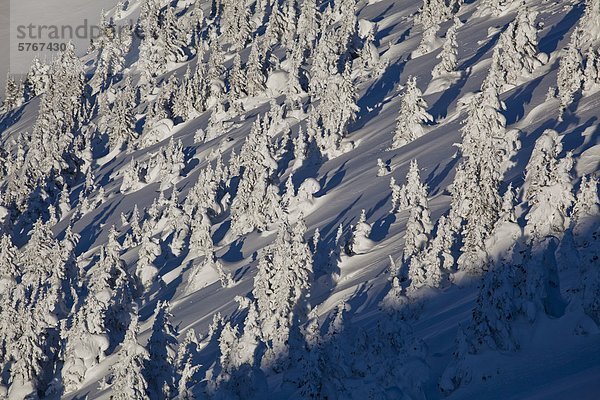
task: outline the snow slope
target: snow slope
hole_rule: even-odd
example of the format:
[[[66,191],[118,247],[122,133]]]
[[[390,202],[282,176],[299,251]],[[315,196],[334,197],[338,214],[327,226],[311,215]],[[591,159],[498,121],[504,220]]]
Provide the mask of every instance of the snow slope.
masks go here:
[[[296,189],[304,178],[315,178],[320,187],[304,214],[308,242],[317,228],[321,234],[321,253],[334,248],[339,224],[347,234],[358,221],[363,209],[371,226],[371,247],[363,254],[343,257],[333,280],[326,264],[314,264],[315,280],[310,289],[309,304],[317,307],[323,335],[340,301],[346,302],[345,335],[348,345],[341,350],[350,358],[360,342],[357,337],[388,318],[379,305],[390,289],[389,256],[398,259],[402,256],[408,211],[391,213],[390,177],[403,184],[411,161],[417,159],[421,177],[429,188],[429,206],[434,223],[448,210],[451,198],[448,190],[460,159],[461,124],[466,116],[465,100],[479,90],[488,72],[493,50],[501,31],[514,19],[517,6],[497,17],[473,17],[480,0],[465,3],[457,16],[466,23],[458,32],[458,79],[432,82],[431,71],[438,62],[439,49],[415,58],[409,57],[421,42],[422,28],[412,22],[422,3],[414,0],[358,1],[358,18],[377,23],[376,47],[388,66],[379,77],[355,77],[360,110],[346,137],[355,148],[337,157],[294,174]],[[596,327],[583,336],[574,334],[582,315],[575,305],[580,279],[575,264],[560,270],[560,289],[570,311],[558,318],[540,317],[526,334],[518,352],[486,350],[471,359],[471,382],[446,395],[437,387],[444,372],[452,363],[458,329],[470,321],[481,279],[459,281],[442,289],[432,289],[425,299],[416,304],[411,324],[415,337],[424,341],[424,361],[429,372],[417,375],[422,382],[422,394],[414,396],[397,388],[386,393],[387,398],[528,399],[597,398],[600,351],[600,332]],[[544,27],[539,31],[539,50],[549,54],[549,62],[523,78],[521,84],[500,94],[506,106],[507,129],[517,128],[522,145],[501,186],[502,193],[511,182],[514,188],[524,184],[524,171],[536,141],[545,129],[555,129],[561,136],[564,154],[572,151],[575,162],[574,183],[583,175],[598,174],[600,154],[599,93],[584,96],[567,112],[563,121],[557,120],[558,100],[546,100],[549,87],[556,86],[558,59],[584,9],[580,2],[527,2],[537,12]],[[239,150],[257,116],[267,113],[272,100],[282,104],[286,97],[269,94],[246,100],[244,113],[232,120],[233,126],[226,136],[199,145],[194,139],[196,132],[208,126],[211,110],[166,130],[161,142],[140,150],[97,154],[92,170],[96,181],[105,193],[103,201],[73,224],[72,230],[82,236],[76,250],[82,265],[87,265],[107,242],[111,226],[116,226],[122,243],[129,228],[121,223],[121,215],[148,208],[160,193],[160,179],[133,192],[121,193],[121,174],[132,158],[141,160],[167,146],[170,139],[181,140],[186,158],[182,176],[175,182],[183,202],[204,168],[215,159],[210,153],[219,148],[227,161],[232,149]],[[276,227],[261,233],[255,231],[233,241],[227,234],[227,216],[214,222],[211,230],[217,257],[226,273],[231,273],[236,284],[224,289],[215,270],[206,269],[202,289],[188,294],[185,289],[192,265],[201,263],[203,258],[192,253],[177,257],[164,252],[155,262],[162,284],[153,286],[139,301],[140,330],[138,340],[144,345],[150,336],[157,302],[167,300],[172,305],[173,323],[183,337],[189,328],[205,336],[216,312],[238,324],[244,320],[235,296],[250,296],[262,250],[276,239]],[[390,150],[403,86],[412,75],[416,80],[435,122],[425,126],[425,135],[396,150]],[[98,386],[118,358],[115,350],[89,371],[79,389],[64,394],[64,398],[110,398],[112,389]],[[18,117],[2,124],[2,139],[33,129],[41,101],[35,97],[24,106]],[[366,398],[370,372],[363,376],[357,372],[341,384],[349,391],[338,398]],[[217,362],[219,355],[218,343],[212,339],[199,351],[200,377]],[[282,384],[283,374],[268,374],[269,398],[289,398],[290,388]],[[60,238],[69,224],[73,210],[51,228]],[[285,118],[295,135],[306,114],[300,113]],[[135,248],[122,255],[132,272],[139,257]],[[186,63],[171,65],[166,75],[184,76]],[[377,158],[389,164],[390,174],[377,177]],[[290,170],[283,165],[279,179],[282,193]],[[70,199],[75,205],[83,182],[72,189]],[[14,236],[15,243],[22,247],[28,239],[23,234]],[[192,387],[200,399],[206,381]],[[233,54],[225,54],[225,67],[231,68]],[[443,23],[438,35],[447,30],[453,21]],[[136,63],[127,66],[133,75],[138,72]],[[133,1],[130,7],[135,10],[139,5]],[[202,4],[208,14],[209,4]],[[169,198],[170,188],[163,194]]]

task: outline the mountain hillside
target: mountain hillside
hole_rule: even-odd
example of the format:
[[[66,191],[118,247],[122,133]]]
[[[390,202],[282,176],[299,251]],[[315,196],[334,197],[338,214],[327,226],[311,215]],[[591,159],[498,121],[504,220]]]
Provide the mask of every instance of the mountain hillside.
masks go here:
[[[103,33],[80,58],[71,44],[48,63],[36,59],[26,77],[8,77],[0,118],[0,398],[17,399],[289,399],[595,399],[600,388],[600,210],[598,183],[600,167],[600,1],[422,0],[212,0],[128,0],[98,16]]]

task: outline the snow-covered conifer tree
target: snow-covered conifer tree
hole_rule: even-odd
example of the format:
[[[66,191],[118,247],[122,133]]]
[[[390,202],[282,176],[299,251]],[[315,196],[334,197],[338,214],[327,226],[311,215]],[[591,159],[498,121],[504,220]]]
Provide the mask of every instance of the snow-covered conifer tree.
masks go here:
[[[17,263],[17,255],[18,257],[17,249],[12,242],[10,236],[3,234],[0,240],[0,293],[4,296],[9,296],[10,291],[14,288],[20,275],[20,268]]]
[[[247,62],[245,67],[246,75],[246,88],[248,95],[255,96],[265,88],[265,76],[263,71],[263,67],[264,59],[263,61],[258,39],[255,39],[252,44]]]
[[[139,252],[139,259],[136,266],[136,274],[140,282],[144,288],[149,289],[153,284],[158,273],[158,269],[154,264],[155,259],[161,254],[160,246],[157,240],[144,235],[141,241],[141,246]]]
[[[3,102],[0,108],[0,110],[5,112],[13,109],[19,106],[23,101],[23,90],[21,87],[10,74],[7,74],[5,85],[5,94]]]
[[[382,73],[387,66],[387,62],[382,60],[381,59],[377,48],[375,42],[376,26],[369,29],[367,35],[362,40],[363,44],[359,54],[359,58],[360,62],[354,61],[352,66],[356,69],[358,65],[362,69],[360,73],[366,72],[368,76],[376,76]]]
[[[95,39],[93,45],[98,48],[98,53],[95,72],[92,81],[92,86],[100,90],[106,90],[112,83],[113,79],[121,73],[125,62],[125,56],[129,49],[131,42],[130,32],[122,29],[118,30],[112,18],[107,18],[103,13],[100,24],[101,32],[101,36]]]
[[[509,352],[519,350],[523,343],[522,337],[534,329],[533,323],[543,314],[554,318],[561,314],[564,307],[564,301],[561,297],[555,253],[558,241],[554,238],[545,238],[532,247],[520,241],[516,250],[495,263],[485,274],[469,324],[457,334],[457,348],[454,361],[444,371],[440,385],[443,392],[450,392],[469,383],[471,378],[481,374],[485,376],[488,372],[473,369],[469,358],[486,350]]]
[[[340,57],[337,50],[336,36],[329,30],[325,30],[320,36],[313,52],[313,62],[310,71],[310,80],[309,84],[310,94],[314,96],[321,96],[325,89],[329,77],[339,73],[339,61]]]
[[[306,315],[306,293],[309,288],[312,277],[312,255],[308,246],[304,240],[306,227],[301,219],[293,228],[286,223],[282,224],[275,241],[261,256],[258,273],[255,278],[253,295],[257,302],[258,316],[258,323],[262,340],[269,347],[262,362],[266,367],[277,368],[281,363],[287,364],[288,342],[291,326],[299,319]]]
[[[175,94],[173,100],[173,111],[174,115],[179,117],[184,121],[192,119],[199,115],[199,110],[196,109],[195,98],[197,97],[198,87],[196,87],[197,83],[192,75],[189,65],[182,80],[181,84]]]
[[[396,124],[393,141],[390,149],[397,149],[424,135],[423,123],[433,122],[433,117],[426,111],[427,107],[427,103],[423,100],[421,92],[416,83],[416,77],[409,77],[403,94],[400,101],[400,109]]]
[[[389,166],[385,163],[384,163],[382,159],[378,158],[377,160],[377,164],[378,168],[377,176],[383,176],[388,175],[391,171]]]
[[[211,223],[210,219],[206,213],[196,212],[195,216],[192,220],[191,224],[190,249],[199,255],[203,255],[207,256],[213,252],[213,244],[211,236]]]
[[[457,1],[435,0],[423,0],[423,5],[416,18],[416,22],[420,23],[426,28],[442,23],[449,19],[453,14],[457,12],[456,6],[459,5]]]
[[[435,235],[426,248],[411,258],[409,266],[409,277],[411,277],[411,283],[409,290],[413,290],[423,286],[434,287],[441,287],[449,272],[450,274],[454,265],[454,257],[452,256],[451,247],[453,243],[453,233],[449,222],[445,216],[441,216],[438,221]]]
[[[241,63],[241,59],[238,52],[234,58],[232,67],[229,73],[228,81],[229,83],[231,97],[235,100],[241,98],[246,92],[247,83],[246,76],[246,71],[242,67]]]
[[[397,184],[395,178],[391,176],[390,181],[391,196],[392,206],[391,212],[394,213],[399,212],[402,207],[404,201],[404,197],[403,188]]]
[[[148,359],[148,351],[138,343],[137,337],[139,328],[137,315],[133,315],[132,319],[126,334],[125,339],[118,354],[118,361],[113,365],[111,370],[113,377],[112,392],[111,399],[118,400],[142,400],[148,398],[148,383],[143,373],[144,366]]]
[[[575,31],[573,33],[573,44],[580,49],[584,49],[590,46],[597,47],[600,41],[600,35],[598,31],[600,28],[600,4],[595,0],[586,0],[585,12],[579,21]]]
[[[317,36],[319,32],[319,26],[316,0],[305,0],[300,6],[300,13],[297,25],[297,30],[299,46],[309,53],[311,52],[314,47]]]
[[[485,84],[490,84],[500,89],[505,85],[515,85],[524,74],[530,74],[537,68],[546,62],[548,57],[544,54],[537,51],[537,29],[535,25],[535,20],[538,14],[523,6],[519,11],[516,18],[500,36],[498,43],[494,49],[492,65],[490,72]]]
[[[63,384],[67,392],[79,388],[85,377],[88,370],[96,365],[104,359],[106,350],[110,347],[109,337],[107,333],[106,318],[108,307],[108,293],[101,291],[94,291],[85,298],[84,303],[74,316],[70,328],[61,334],[64,341],[62,353],[63,366],[61,372]]]
[[[136,107],[134,86],[129,76],[125,81],[123,86],[118,89],[115,95],[115,99],[111,108],[107,115],[104,116],[106,129],[109,139],[109,146],[111,150],[127,147],[132,140],[136,139],[138,135],[134,128],[136,123],[134,109]]]
[[[479,4],[475,14],[476,16],[481,17],[490,16],[497,17],[503,14],[506,9],[512,4],[514,0],[484,0]]]
[[[145,367],[147,380],[149,384],[150,398],[162,399],[172,397],[175,392],[175,361],[177,338],[176,340],[177,333],[170,321],[171,317],[169,302],[158,302],[156,307],[155,318],[152,327],[152,333],[147,345],[149,359]]]
[[[440,61],[434,68],[431,75],[435,78],[447,74],[455,73],[457,70],[457,59],[458,51],[457,38],[456,38],[458,29],[463,25],[459,18],[455,17],[453,25],[447,31],[442,51],[437,57]]]
[[[572,191],[572,184],[570,174],[573,164],[572,157],[570,151],[563,159],[557,159],[562,149],[561,138],[555,130],[546,130],[536,142],[535,146],[526,169],[525,184],[525,199],[531,208],[526,216],[527,224],[525,233],[533,238],[540,238],[551,234],[560,235],[569,225],[568,211],[575,200]]]
[[[222,3],[224,4],[221,22],[221,32],[226,42],[232,45],[232,49],[236,50],[243,49],[246,45],[251,35],[250,17],[248,8],[244,2],[230,1],[226,1]]]
[[[178,397],[182,400],[191,400],[195,399],[193,392],[190,390],[190,386],[195,383],[194,376],[202,366],[195,364],[195,360],[200,350],[200,345],[194,329],[191,328],[186,331],[184,338],[179,343],[175,360],[177,381]]]
[[[237,194],[231,205],[231,216],[232,220],[231,231],[236,236],[248,233],[255,229],[266,230],[271,223],[275,222],[281,213],[278,189],[272,182],[272,173],[277,169],[277,164],[272,155],[269,146],[266,127],[260,117],[255,121],[251,132],[243,146],[241,154],[245,157],[241,162],[243,170]]]
[[[463,161],[459,164],[451,189],[453,198],[450,219],[455,230],[461,230],[463,242],[462,254],[458,261],[459,268],[474,273],[480,272],[485,258],[485,240],[491,233],[499,217],[501,200],[498,190],[499,184],[504,174],[512,164],[511,158],[520,147],[516,130],[506,131],[506,119],[501,113],[502,106],[495,87],[484,84],[484,90],[473,98],[469,105],[467,118],[461,131],[463,140],[461,146]],[[490,158],[491,153],[494,157]]]
[[[418,165],[416,160],[412,160],[409,171],[407,175],[407,182],[403,189],[405,200],[405,206],[409,211],[409,216],[406,229],[403,256],[403,261],[408,264],[413,256],[423,250],[428,242],[431,231],[433,227],[430,218],[427,196],[427,186],[421,182]]]
[[[50,65],[41,62],[39,58],[33,58],[32,64],[24,82],[24,96],[26,100],[28,100],[36,96],[43,94],[47,89],[49,82],[49,75]]]
[[[579,49],[574,44],[572,40],[567,49],[560,58],[559,67],[557,75],[557,79],[558,97],[560,101],[560,106],[559,117],[561,117],[565,110],[573,103],[575,96],[579,91],[581,89],[584,77],[583,76],[582,57]]]
[[[373,246],[373,241],[369,237],[371,233],[372,226],[366,220],[366,212],[363,208],[359,220],[355,226],[352,231],[352,235],[350,241],[347,246],[346,252],[350,255],[364,254],[366,252]]]
[[[335,74],[327,78],[326,84],[318,111],[319,118],[321,122],[323,130],[321,135],[316,136],[316,141],[323,154],[328,154],[332,158],[347,150],[342,145],[342,140],[347,134],[350,123],[355,120],[359,108],[357,104],[357,96],[356,89],[352,82],[350,66],[348,64],[342,74]]]
[[[585,54],[585,67],[583,77],[583,88],[586,93],[594,92],[600,82],[600,62],[598,52],[594,50],[591,46]]]
[[[415,51],[411,55],[412,58],[416,58],[429,53],[433,50],[436,44],[437,33],[441,27],[437,24],[433,24],[425,29],[423,32],[421,41],[419,45]]]
[[[575,225],[575,233],[589,234],[592,228],[594,219],[600,214],[600,200],[598,192],[598,179],[592,176],[584,176],[581,180],[579,189],[576,196],[571,218]]]
[[[164,56],[165,49],[158,46],[160,32],[161,2],[157,0],[147,0],[142,4],[138,24],[138,28],[141,32],[143,36],[140,46],[140,58],[143,70],[147,75],[147,79],[163,72],[166,60]]]

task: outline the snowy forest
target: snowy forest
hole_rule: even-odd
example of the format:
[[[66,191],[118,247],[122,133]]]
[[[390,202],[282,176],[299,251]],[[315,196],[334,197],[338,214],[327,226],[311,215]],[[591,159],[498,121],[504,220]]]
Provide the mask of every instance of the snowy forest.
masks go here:
[[[97,16],[102,33],[80,58],[71,43],[52,60],[35,59],[26,76],[8,75],[0,109],[0,399],[362,399],[597,399],[600,392],[600,111],[600,0],[125,0]],[[118,29],[129,19],[136,22],[128,29]]]

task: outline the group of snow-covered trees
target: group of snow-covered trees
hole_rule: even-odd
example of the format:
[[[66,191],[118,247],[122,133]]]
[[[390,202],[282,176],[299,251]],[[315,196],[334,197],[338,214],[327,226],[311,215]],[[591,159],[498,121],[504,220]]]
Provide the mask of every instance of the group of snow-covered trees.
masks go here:
[[[488,348],[507,352],[520,348],[519,330],[546,316],[558,318],[565,309],[557,273],[567,262],[556,254],[579,260],[581,284],[575,301],[586,316],[600,324],[600,272],[597,265],[600,233],[594,223],[600,215],[596,176],[573,177],[573,154],[563,151],[562,134],[549,128],[536,138],[521,187],[504,184],[521,144],[519,131],[508,129],[501,94],[536,72],[549,58],[538,51],[536,13],[523,6],[499,37],[486,79],[467,104],[449,210],[435,221],[429,208],[429,192],[416,159],[409,163],[405,184],[390,178],[392,214],[406,213],[402,255],[389,259],[389,286],[381,304],[383,316],[368,328],[352,326],[351,306],[342,301],[334,307],[326,326],[310,293],[318,274],[335,283],[347,258],[368,254],[375,245],[365,209],[352,227],[340,225],[334,239],[322,238],[317,228],[311,239],[303,217],[312,211],[321,188],[318,180],[301,173],[354,149],[350,133],[360,112],[358,84],[379,75],[390,61],[381,59],[376,45],[377,25],[359,30],[356,0],[255,1],[213,0],[210,12],[203,11],[199,2],[144,1],[134,31],[117,29],[117,21],[130,4],[120,4],[112,15],[102,13],[102,35],[91,43],[92,67],[83,65],[71,46],[47,65],[36,59],[22,83],[9,76],[1,112],[10,114],[38,96],[40,110],[32,130],[2,141],[0,182],[0,397],[17,398],[59,396],[76,391],[104,370],[98,366],[110,356],[114,361],[99,385],[116,399],[193,399],[197,393],[216,398],[248,398],[268,394],[267,378],[280,373],[285,391],[299,398],[351,397],[348,381],[371,374],[370,397],[379,398],[400,387],[409,397],[418,397],[428,376],[425,344],[411,331],[417,307],[431,293],[466,279],[482,279],[470,321],[458,330],[453,363],[443,373],[439,388],[447,393],[470,381],[469,358]],[[180,296],[190,296],[217,282],[224,291],[237,285],[239,279],[217,250],[248,235],[276,233],[272,242],[256,254],[257,272],[247,297],[237,297],[238,311],[226,318],[216,314],[207,334],[198,338],[192,328],[179,333],[168,302],[155,301],[164,290],[163,267],[175,261],[184,265]],[[583,93],[592,92],[600,82],[598,1],[590,1],[560,60],[556,93],[562,114]],[[422,41],[412,57],[425,55],[438,46],[440,26],[448,26],[433,78],[457,77],[461,1],[425,0],[414,21],[422,30]],[[435,122],[416,77],[409,77],[398,101],[399,110],[389,152],[396,152],[425,134]],[[121,226],[110,228],[103,245],[93,248],[77,234],[100,206],[115,196],[130,196],[154,184],[161,194],[147,207],[134,205],[121,215]],[[482,1],[474,16],[497,16],[511,10],[512,1]],[[207,121],[194,135],[194,147],[174,132],[200,120]],[[229,136],[250,114],[254,120],[241,145]],[[265,112],[246,113],[246,109],[277,97]],[[391,166],[378,159],[378,177],[392,174]],[[195,157],[202,163],[194,183],[188,187]],[[100,167],[113,160],[115,168],[108,174]],[[192,154],[209,146],[214,150],[206,156]],[[142,344],[140,332],[149,327],[149,339]],[[215,230],[228,230],[218,241]]]

